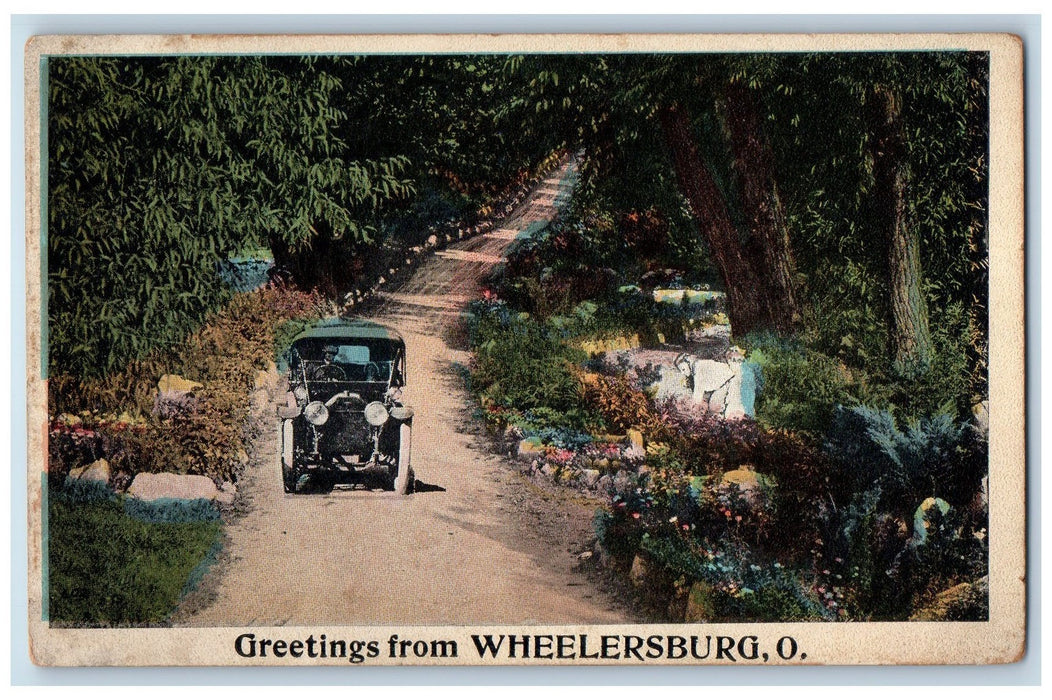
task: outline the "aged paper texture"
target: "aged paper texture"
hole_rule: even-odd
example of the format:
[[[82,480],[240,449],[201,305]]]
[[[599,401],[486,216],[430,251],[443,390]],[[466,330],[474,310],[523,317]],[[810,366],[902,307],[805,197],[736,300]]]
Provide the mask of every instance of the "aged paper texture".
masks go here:
[[[28,472],[30,649],[35,664],[54,666],[994,664],[1019,661],[1026,643],[1023,103],[1021,42],[1011,35],[552,35],[222,36],[39,36],[26,46]]]

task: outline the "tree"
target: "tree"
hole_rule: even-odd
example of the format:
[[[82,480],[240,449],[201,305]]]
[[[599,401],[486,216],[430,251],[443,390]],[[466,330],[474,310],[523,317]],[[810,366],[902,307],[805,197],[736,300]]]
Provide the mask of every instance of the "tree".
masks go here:
[[[867,92],[869,150],[873,173],[872,205],[875,211],[873,218],[876,237],[885,248],[887,285],[889,293],[889,341],[896,365],[902,368],[928,365],[931,358],[931,341],[926,300],[922,292],[922,276],[920,246],[915,224],[911,221],[906,191],[910,177],[906,160],[906,142],[902,120],[901,97],[887,85],[875,84]]]
[[[800,320],[788,228],[778,188],[774,159],[752,90],[736,73],[739,61],[713,56],[616,56],[580,58],[573,67],[586,77],[564,79],[561,93],[552,94],[559,84],[550,71],[539,72],[533,81],[538,90],[532,99],[577,127],[577,143],[585,148],[585,185],[599,191],[596,179],[610,180],[620,191],[606,199],[620,208],[644,210],[655,204],[669,219],[676,219],[684,201],[692,214],[699,240],[694,245],[706,245],[727,292],[731,324],[737,335],[765,329],[792,334]],[[708,136],[701,146],[697,135],[708,130]]]
[[[397,156],[367,160],[352,160],[337,130],[344,115],[332,105],[341,83],[311,58],[215,57],[167,58],[54,58],[48,64],[48,213],[47,228],[49,369],[77,374],[101,374],[152,347],[178,340],[227,297],[217,269],[220,262],[245,247],[276,240],[291,248],[311,248],[315,237],[369,242],[374,234],[379,213],[410,193],[409,184],[399,176],[406,162]]]

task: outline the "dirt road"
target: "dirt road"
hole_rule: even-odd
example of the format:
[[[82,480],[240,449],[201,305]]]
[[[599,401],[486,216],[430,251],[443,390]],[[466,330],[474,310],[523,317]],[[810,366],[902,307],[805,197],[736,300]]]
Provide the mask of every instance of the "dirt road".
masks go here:
[[[520,477],[511,465],[491,453],[467,428],[467,398],[455,366],[468,360],[466,348],[453,339],[460,309],[475,293],[480,280],[520,231],[553,215],[556,198],[567,194],[569,171],[565,166],[539,185],[523,205],[495,230],[452,246],[431,256],[399,290],[386,294],[373,318],[399,330],[407,341],[409,368],[406,402],[415,407],[413,453],[418,492],[405,498],[381,491],[338,489],[329,494],[285,495],[281,485],[276,424],[268,430],[241,484],[249,511],[229,526],[226,553],[207,578],[202,593],[190,597],[173,619],[176,625],[198,626],[323,624],[560,623],[612,623],[630,621],[631,614],[603,595],[578,567],[578,554],[588,547],[593,505],[561,492],[542,489]]]

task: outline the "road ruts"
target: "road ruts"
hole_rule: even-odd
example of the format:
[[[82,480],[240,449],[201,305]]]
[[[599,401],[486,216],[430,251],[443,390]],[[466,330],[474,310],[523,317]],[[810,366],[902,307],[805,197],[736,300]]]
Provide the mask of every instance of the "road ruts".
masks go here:
[[[284,495],[280,475],[276,421],[257,452],[267,455],[251,464],[242,482],[250,510],[229,527],[227,554],[206,585],[212,602],[185,607],[174,616],[175,624],[188,626],[350,624],[567,623],[614,623],[628,621],[628,614],[615,602],[605,598],[576,566],[577,555],[587,544],[592,507],[535,489],[463,429],[467,400],[456,366],[469,358],[454,332],[463,306],[476,293],[481,279],[502,257],[513,239],[522,231],[554,216],[556,199],[566,197],[571,170],[566,165],[541,183],[515,212],[491,232],[452,245],[426,259],[403,286],[384,295],[371,317],[397,329],[406,338],[409,367],[406,401],[415,407],[413,457],[419,492],[403,498],[387,492],[342,488],[320,495]]]

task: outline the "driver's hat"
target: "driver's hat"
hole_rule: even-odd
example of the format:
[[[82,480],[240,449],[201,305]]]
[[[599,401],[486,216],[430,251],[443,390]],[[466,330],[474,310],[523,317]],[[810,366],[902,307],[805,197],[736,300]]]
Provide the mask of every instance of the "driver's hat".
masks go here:
[[[338,346],[334,345],[326,345],[323,349],[323,354],[338,354],[339,350]]]

